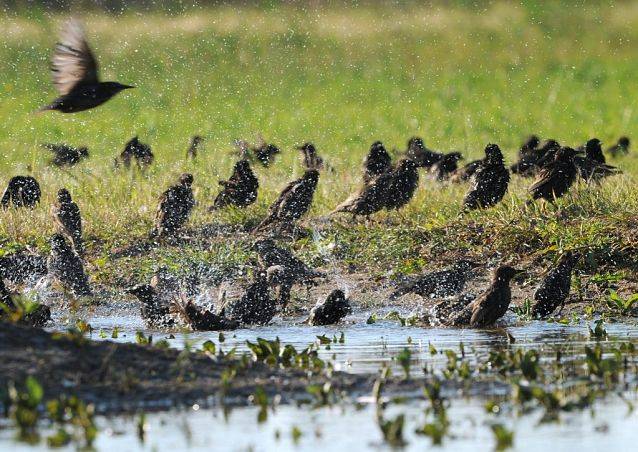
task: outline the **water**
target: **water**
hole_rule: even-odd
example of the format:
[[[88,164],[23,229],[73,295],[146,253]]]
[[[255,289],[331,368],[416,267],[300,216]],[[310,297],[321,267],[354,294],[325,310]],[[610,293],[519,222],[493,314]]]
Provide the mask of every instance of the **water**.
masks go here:
[[[99,435],[95,445],[98,450],[225,450],[237,451],[256,450],[320,450],[329,451],[379,449],[390,449],[384,444],[375,416],[375,407],[370,397],[363,397],[355,404],[342,402],[337,406],[314,409],[308,406],[281,405],[269,410],[267,422],[257,424],[257,407],[233,408],[227,418],[220,409],[183,409],[147,415],[148,430],[144,442],[139,441],[137,430],[137,416],[98,417]],[[369,325],[365,321],[370,313],[364,312],[348,319],[355,322],[328,327],[311,327],[295,321],[276,321],[270,326],[227,332],[221,345],[217,332],[173,333],[145,331],[157,340],[166,338],[172,347],[199,347],[205,340],[211,340],[226,350],[235,347],[240,351],[247,350],[246,341],[260,337],[268,339],[280,338],[283,344],[291,344],[300,349],[315,341],[317,336],[338,337],[344,334],[345,342],[320,346],[320,356],[333,362],[336,368],[346,372],[376,374],[384,363],[393,367],[396,376],[402,373],[392,358],[406,347],[412,352],[412,377],[422,375],[422,367],[441,369],[448,361],[443,353],[431,354],[431,345],[439,351],[447,349],[458,351],[462,341],[469,361],[475,363],[491,349],[502,346],[535,348],[548,360],[559,346],[570,345],[575,351],[568,359],[575,359],[592,340],[589,336],[589,323],[566,325],[535,321],[507,326],[506,330],[491,331],[409,327],[402,327],[398,322],[381,320]],[[499,416],[486,414],[484,405],[493,395],[505,395],[495,389],[477,397],[451,397],[449,412],[451,437],[444,440],[442,450],[464,450],[491,449],[495,443],[490,425],[497,422],[514,431],[514,450],[529,451],[550,449],[557,451],[578,449],[584,451],[613,447],[623,450],[638,440],[638,431],[635,426],[637,416],[617,394],[600,400],[590,409],[562,414],[558,423],[539,423],[541,410],[519,417],[503,414]],[[415,434],[415,429],[424,423],[426,402],[408,397],[405,404],[390,404],[384,415],[390,419],[400,413],[406,414],[405,450],[421,450],[431,445],[430,439]],[[144,328],[138,316],[98,315],[88,319],[94,329],[92,337],[99,340],[101,331],[110,338],[112,330],[117,327],[120,335],[114,340],[122,342],[135,341],[135,333]],[[610,337],[616,340],[638,340],[638,330],[632,322],[605,325]],[[0,428],[0,450],[36,450],[45,446],[33,447],[14,442],[15,431]],[[291,432],[294,425],[302,435],[295,441]],[[624,394],[625,398],[636,403],[635,394]],[[507,317],[511,324],[515,317]]]

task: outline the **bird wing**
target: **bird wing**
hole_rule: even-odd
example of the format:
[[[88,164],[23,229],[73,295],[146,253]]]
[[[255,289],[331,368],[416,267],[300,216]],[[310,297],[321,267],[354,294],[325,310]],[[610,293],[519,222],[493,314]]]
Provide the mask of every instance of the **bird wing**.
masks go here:
[[[528,190],[530,192],[534,192],[548,184],[554,185],[553,181],[561,178],[561,173],[558,171],[556,171],[552,168],[542,169],[537,180],[530,186]]]
[[[60,36],[60,40],[56,45],[51,63],[51,67],[53,78],[53,82],[60,95],[65,95],[72,91],[77,85],[87,83],[98,83],[98,67],[97,62],[86,40],[84,29],[81,23],[75,19],[71,19],[65,25]]]

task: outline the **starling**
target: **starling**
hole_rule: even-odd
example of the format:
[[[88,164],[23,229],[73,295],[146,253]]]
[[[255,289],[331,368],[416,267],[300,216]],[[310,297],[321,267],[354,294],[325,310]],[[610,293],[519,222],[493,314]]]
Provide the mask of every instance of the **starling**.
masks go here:
[[[380,175],[370,181],[366,184],[358,191],[341,204],[335,208],[331,214],[342,212],[352,213],[353,217],[362,215],[367,217],[384,209],[387,203],[389,190],[393,180],[393,174],[389,172]]]
[[[603,153],[601,144],[600,139],[594,138],[589,140],[588,140],[584,146],[580,146],[575,150],[578,152],[585,152],[586,158],[590,159],[599,163],[603,164],[607,163]]]
[[[479,265],[469,260],[462,259],[455,263],[450,267],[443,270],[427,273],[403,283],[390,296],[390,300],[395,300],[408,293],[414,293],[424,298],[439,298],[450,297],[456,295],[462,291],[467,281],[473,277],[472,270]]]
[[[324,170],[324,163],[322,157],[319,156],[315,146],[311,143],[307,142],[302,145],[296,148],[302,152],[303,162],[304,168],[307,170]]]
[[[63,235],[59,234],[54,234],[51,239],[51,250],[48,261],[48,271],[50,275],[56,279],[66,288],[77,296],[88,295],[92,293],[89,283],[88,277],[84,271],[84,267],[81,259],[68,243]]]
[[[115,161],[118,165],[120,161],[126,168],[130,167],[132,159],[135,159],[138,168],[143,169],[151,165],[154,160],[154,155],[150,146],[144,143],[140,142],[137,135],[127,142],[124,149],[120,155],[119,161]]]
[[[297,281],[299,276],[293,271],[282,265],[276,265],[268,268],[266,274],[269,287],[275,291],[276,299],[282,310],[285,311],[290,300],[290,295],[292,287]]]
[[[574,156],[574,163],[581,178],[586,181],[598,181],[604,177],[622,173],[619,169],[613,166],[606,164],[606,160],[602,151],[602,148],[599,140],[595,138],[588,141],[584,147],[585,156]]]
[[[415,162],[420,167],[429,168],[438,162],[443,158],[443,154],[427,149],[422,139],[418,137],[411,137],[407,144],[407,148],[405,153],[406,157]]]
[[[79,21],[71,19],[65,25],[55,49],[51,64],[54,85],[60,96],[50,104],[43,107],[39,111],[53,110],[65,113],[72,113],[90,109],[99,106],[121,91],[135,87],[114,82],[100,82],[98,76],[98,64],[87,42],[84,30]]]
[[[571,279],[572,271],[580,256],[576,253],[569,251],[561,256],[556,266],[549,270],[549,271],[534,293],[534,297],[535,303],[532,308],[532,317],[544,318],[552,314],[558,306],[562,306],[570,292]]]
[[[524,143],[519,152],[519,160],[510,167],[512,173],[525,177],[531,177],[537,174],[546,161],[551,162],[556,151],[560,148],[560,144],[555,140],[549,140],[545,141],[541,147],[534,140]]]
[[[175,305],[186,323],[195,331],[213,331],[232,330],[237,328],[240,324],[235,320],[226,318],[223,313],[219,315],[215,313],[210,309],[198,306],[189,300],[186,300],[184,296],[180,296],[181,300],[175,300]]]
[[[279,148],[273,144],[266,143],[260,135],[257,145],[250,145],[246,140],[236,140],[235,145],[238,149],[241,158],[243,159],[256,160],[261,163],[264,167],[269,167],[274,160],[275,156],[280,153]]]
[[[528,189],[532,196],[532,201],[542,198],[552,203],[557,198],[562,197],[569,189],[576,179],[577,171],[574,161],[574,157],[576,152],[573,148],[563,147],[556,151],[553,161],[545,166],[539,173],[538,180]]]
[[[168,305],[161,302],[157,289],[148,284],[140,284],[127,290],[127,292],[137,297],[141,303],[140,312],[142,318],[148,327],[168,327],[173,326],[174,321],[170,315],[170,310]]]
[[[185,224],[195,203],[192,187],[193,179],[192,174],[185,173],[180,176],[178,184],[165,191],[160,198],[155,221],[155,227],[151,233],[151,238],[158,238],[174,236],[179,229]]]
[[[187,150],[187,158],[193,159],[193,160],[197,158],[198,153],[200,146],[203,141],[202,137],[198,135],[196,135],[191,138],[191,141],[188,149]]]
[[[311,206],[315,190],[318,182],[319,173],[316,169],[306,170],[302,177],[288,184],[281,193],[275,202],[270,206],[268,216],[253,230],[257,232],[274,223],[294,224],[298,220],[307,213]]]
[[[511,301],[511,290],[509,286],[510,280],[521,271],[508,266],[500,266],[494,271],[491,283],[487,290],[464,308],[456,315],[449,319],[444,323],[448,326],[469,326],[478,328],[491,326],[506,313]]]
[[[0,277],[8,280],[14,283],[22,284],[39,279],[47,275],[47,258],[43,256],[25,251],[10,253],[0,257]]]
[[[231,205],[242,208],[254,203],[257,198],[259,183],[250,166],[248,160],[240,160],[235,165],[231,177],[226,181],[218,181],[223,188],[215,199],[213,204],[209,210],[215,210]]]
[[[40,200],[41,194],[40,186],[36,179],[30,176],[13,176],[10,180],[6,189],[0,201],[0,204],[3,209],[7,209],[11,203],[15,207],[23,207],[34,208]]]
[[[43,145],[43,147],[52,152],[54,156],[50,162],[51,164],[59,167],[68,166],[74,166],[82,160],[89,157],[88,147],[82,147],[77,148],[62,144],[52,144],[48,143]]]
[[[270,297],[266,272],[260,271],[256,277],[253,283],[249,285],[242,297],[229,303],[225,303],[222,311],[230,319],[238,322],[243,325],[251,325],[256,324],[261,325],[265,325],[271,321],[276,312],[277,302]],[[224,301],[223,295],[219,300]]]
[[[450,177],[450,181],[454,183],[458,183],[465,182],[471,179],[472,177],[481,166],[484,161],[483,158],[479,160],[475,160],[468,163],[462,167],[457,169],[452,173]]]
[[[317,304],[311,309],[309,317],[307,321],[310,325],[317,326],[322,326],[335,324],[352,312],[351,306],[343,290],[335,289],[324,299],[317,302]]]
[[[18,296],[8,291],[3,280],[0,276],[0,321],[7,317],[11,320],[17,320],[18,323],[34,327],[43,327],[51,318],[51,312],[49,307],[42,304],[38,304],[28,312],[21,310],[22,304],[16,300]],[[14,318],[14,314],[18,314],[18,319]]]
[[[624,135],[623,137],[619,138],[616,144],[608,148],[607,151],[613,158],[617,157],[619,155],[626,155],[629,153],[630,143],[630,139]]]
[[[272,239],[263,239],[255,242],[252,246],[252,250],[258,254],[258,260],[261,267],[267,269],[274,266],[281,266],[291,273],[297,281],[309,280],[318,277],[323,276],[323,273],[312,269],[286,249],[278,247]]]
[[[432,171],[435,176],[437,181],[443,181],[449,179],[452,174],[458,169],[458,161],[463,159],[461,153],[457,152],[450,152],[452,153],[445,154],[434,164],[432,166]]]
[[[409,202],[412,198],[418,186],[419,178],[417,165],[413,160],[403,158],[399,161],[396,167],[392,172],[387,191],[387,195],[385,205],[385,210],[398,210]]]
[[[458,313],[463,311],[476,298],[471,294],[463,294],[459,296],[445,299],[440,301],[425,311],[421,318],[422,323],[424,323],[430,326],[439,326],[444,325],[452,318],[458,315]]]
[[[501,201],[507,190],[510,177],[508,169],[504,165],[502,152],[497,144],[489,144],[485,149],[485,158],[480,167],[475,173],[472,178],[472,184],[464,199],[464,208],[470,210],[490,207]]]
[[[377,141],[372,144],[363,164],[364,174],[363,179],[365,184],[369,183],[379,176],[383,174],[389,173],[392,169],[391,157],[383,145],[381,141]]]
[[[58,228],[59,232],[70,240],[75,250],[80,256],[83,254],[82,233],[82,221],[79,208],[76,203],[72,201],[71,195],[67,189],[63,188],[58,191],[57,198],[57,202],[52,208],[52,214]]]

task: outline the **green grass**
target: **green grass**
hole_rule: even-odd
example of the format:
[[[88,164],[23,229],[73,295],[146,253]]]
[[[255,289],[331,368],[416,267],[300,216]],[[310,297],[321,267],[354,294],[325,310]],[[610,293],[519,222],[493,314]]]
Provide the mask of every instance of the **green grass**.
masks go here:
[[[43,203],[37,210],[0,213],[0,241],[8,251],[19,244],[34,244],[46,251],[46,238],[54,229],[48,211],[58,187],[70,188],[84,214],[92,264],[109,275],[124,271],[119,263],[108,262],[107,252],[145,235],[151,225],[158,196],[183,171],[194,172],[198,204],[190,225],[196,228],[208,224],[259,219],[283,185],[303,171],[294,145],[310,139],[336,172],[322,174],[310,219],[324,215],[359,185],[361,162],[371,142],[380,139],[390,148],[403,149],[408,137],[421,134],[432,149],[462,151],[467,158],[479,158],[487,142],[499,143],[511,162],[523,138],[533,132],[574,146],[595,135],[609,145],[621,134],[638,137],[634,91],[638,64],[634,51],[638,33],[638,6],[631,2],[523,2],[522,6],[501,2],[474,7],[432,5],[299,8],[277,5],[261,8],[246,6],[191,10],[176,15],[130,12],[115,16],[98,13],[83,17],[104,78],[138,86],[96,110],[72,115],[49,114],[34,116],[32,112],[55,96],[46,68],[61,17],[34,13],[1,17],[0,25],[8,34],[0,48],[0,118],[0,174],[3,181],[30,168],[44,188]],[[635,181],[637,153],[613,162],[625,169],[625,175],[606,182],[602,187],[581,187],[559,203],[558,210],[524,206],[528,181],[515,178],[503,203],[488,211],[458,217],[464,186],[442,186],[423,177],[418,195],[402,213],[380,214],[371,225],[342,223],[320,224],[321,242],[299,241],[297,247],[318,259],[330,248],[341,261],[362,265],[373,271],[414,271],[459,252],[510,261],[569,248],[591,248],[590,265],[612,257],[624,267],[635,249],[638,200]],[[262,185],[258,203],[244,212],[206,212],[217,190],[217,180],[228,176],[233,163],[232,139],[253,137],[260,132],[285,151],[270,170],[256,169]],[[112,170],[112,159],[134,133],[153,146],[158,162],[146,176]],[[72,169],[61,170],[47,166],[48,154],[37,146],[44,141],[89,145],[92,159]],[[206,147],[196,164],[183,159],[190,135],[197,133],[207,137]],[[205,251],[159,250],[150,260],[173,253],[178,261],[188,255],[208,263],[216,248]]]

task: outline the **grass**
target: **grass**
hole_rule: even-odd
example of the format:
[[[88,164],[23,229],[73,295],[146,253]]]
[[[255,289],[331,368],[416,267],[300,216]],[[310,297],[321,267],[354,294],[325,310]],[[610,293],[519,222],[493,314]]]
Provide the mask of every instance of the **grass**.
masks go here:
[[[312,140],[335,171],[322,174],[310,218],[322,217],[359,185],[361,162],[371,142],[380,139],[390,148],[402,149],[410,135],[421,135],[432,149],[461,151],[469,159],[478,158],[487,143],[498,142],[511,162],[523,138],[531,133],[576,145],[595,135],[609,145],[621,135],[638,136],[633,88],[638,67],[634,54],[638,31],[638,6],[631,2],[529,2],[513,5],[502,1],[468,6],[459,3],[422,5],[341,7],[247,6],[188,9],[178,14],[126,12],[116,16],[97,13],[82,16],[105,78],[138,86],[96,110],[68,116],[53,114],[34,116],[32,112],[55,96],[47,70],[55,33],[64,17],[36,11],[5,15],[0,21],[8,36],[0,48],[1,94],[0,173],[3,184],[10,176],[31,171],[43,186],[43,202],[36,210],[0,212],[0,242],[5,252],[27,244],[46,250],[46,239],[55,229],[48,213],[58,187],[69,187],[83,212],[89,244],[89,260],[100,281],[114,282],[163,260],[179,266],[186,260],[227,265],[245,260],[246,253],[233,254],[241,242],[223,239],[204,249],[163,249],[139,260],[122,263],[108,260],[108,251],[144,236],[151,226],[158,196],[185,170],[194,173],[198,204],[190,224],[195,229],[211,223],[237,223],[260,218],[283,185],[303,171],[294,144]],[[488,211],[458,217],[465,186],[442,186],[423,177],[416,199],[400,213],[379,214],[371,224],[342,222],[319,225],[320,241],[299,241],[296,248],[320,261],[328,249],[342,263],[363,264],[372,272],[411,272],[462,253],[511,262],[572,248],[589,249],[588,266],[604,263],[631,267],[631,253],[636,250],[638,198],[635,192],[636,153],[615,161],[626,173],[598,187],[580,186],[555,209],[524,205],[528,181],[515,178],[503,203]],[[233,163],[232,139],[253,137],[259,132],[285,150],[271,169],[256,168],[262,188],[257,203],[244,212],[228,211],[210,214],[206,211],[217,190],[217,179],[228,177]],[[158,162],[146,175],[114,171],[111,160],[134,134],[153,146]],[[48,154],[37,145],[46,141],[90,146],[90,160],[67,171],[48,166]],[[194,163],[184,159],[190,135],[198,133],[208,138],[200,159]]]

